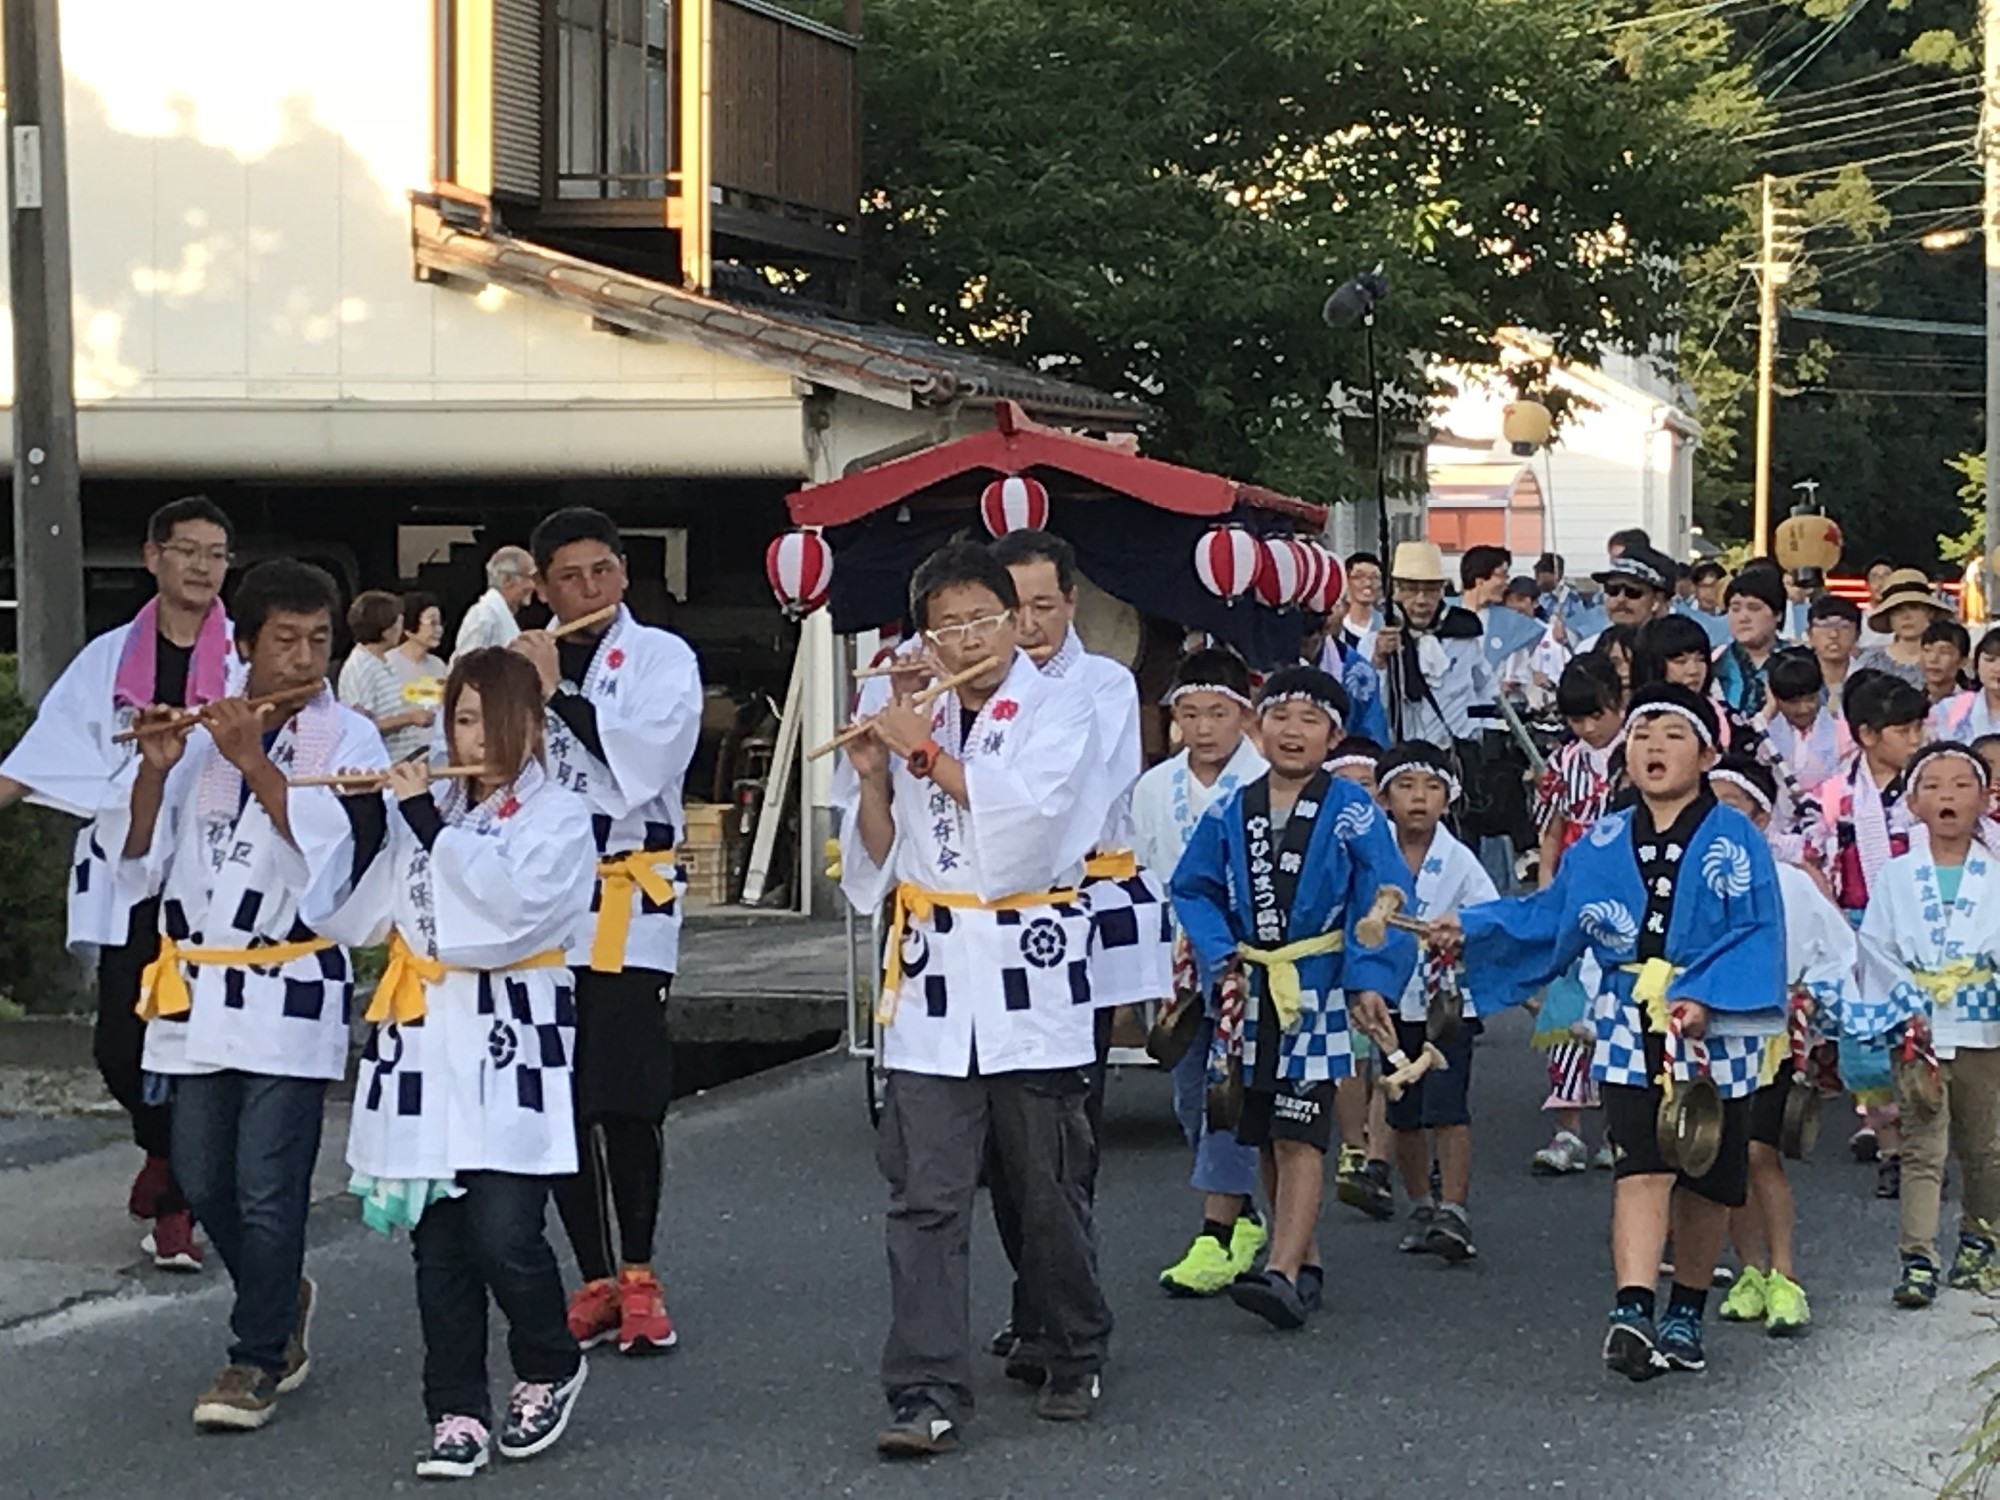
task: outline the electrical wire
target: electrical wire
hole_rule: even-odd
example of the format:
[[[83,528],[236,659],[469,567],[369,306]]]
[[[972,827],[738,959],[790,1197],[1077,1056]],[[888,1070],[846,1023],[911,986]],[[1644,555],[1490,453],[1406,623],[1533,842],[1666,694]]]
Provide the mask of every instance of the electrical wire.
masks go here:
[[[1792,95],[1786,109],[1796,109],[1829,94],[1845,92],[1865,83],[1904,72],[1919,65],[1912,60],[1904,59],[1877,71],[1814,90],[1810,90]]]
[[[1783,78],[1763,92],[1766,100],[1773,100],[1827,49],[1831,44],[1869,4],[1871,0],[1853,0],[1839,18],[1826,28],[1818,38],[1792,55],[1800,59]],[[1760,86],[1780,64],[1773,64],[1755,82]]]
[[[1861,145],[1900,139],[1920,138],[1926,128],[1933,134],[1943,130],[1962,137],[1969,123],[1942,118],[1936,120],[1921,122],[1913,121],[1893,122],[1823,139],[1806,140],[1796,144],[1775,146],[1758,153],[1760,159],[1771,159],[1804,153],[1823,151],[1843,145]]]
[[[1917,97],[1897,103],[1879,105],[1842,114],[1833,114],[1789,124],[1780,124],[1739,138],[1746,143],[1819,130],[1867,119],[1901,115],[1913,110],[1935,110],[1978,105],[1979,80],[1964,80],[1953,87],[1936,95]],[[1918,122],[1905,120],[1905,125]]]
[[[1969,136],[1904,151],[1894,152],[1860,160],[1835,163],[1822,167],[1781,175],[1786,182],[1799,182],[1853,168],[1862,168],[1931,155],[1941,150],[1969,148],[1974,144]],[[1740,184],[1745,189],[1755,187],[1757,182]],[[1956,162],[1952,165],[1963,165],[1967,162]]]
[[[1979,90],[1980,80],[1966,77],[1947,77],[1872,93],[1828,99],[1818,103],[1802,104],[1798,102],[1803,96],[1795,96],[1777,107],[1780,117],[1804,121],[1818,117],[1822,123],[1831,122],[1825,115],[1825,111],[1845,109],[1856,105],[1881,106],[1887,108],[1908,107],[1902,103],[1891,105],[1887,102],[1914,97],[1915,102],[1922,102],[1927,95]]]

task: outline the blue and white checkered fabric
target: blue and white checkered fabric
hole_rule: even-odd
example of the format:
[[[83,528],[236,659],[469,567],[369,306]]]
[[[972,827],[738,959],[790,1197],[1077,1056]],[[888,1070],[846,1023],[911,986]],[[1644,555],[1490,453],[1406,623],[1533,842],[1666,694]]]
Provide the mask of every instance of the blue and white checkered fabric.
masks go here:
[[[1610,1009],[1601,1008],[1597,1019],[1598,1039],[1593,1059],[1593,1076],[1601,1083],[1647,1088],[1655,1081],[1648,1071],[1639,1005],[1628,996],[1613,1001]],[[1707,1071],[1724,1099],[1749,1096],[1758,1089],[1767,1037],[1753,1035],[1713,1036],[1706,1041]]]
[[[1276,1078],[1285,1081],[1312,1082],[1339,1080],[1353,1073],[1353,1043],[1343,991],[1322,996],[1308,989],[1303,996],[1305,1007],[1296,1028],[1281,1035]],[[1249,1077],[1255,1065],[1258,1029],[1251,1006],[1251,1015],[1246,1021],[1243,1045],[1244,1076]]]

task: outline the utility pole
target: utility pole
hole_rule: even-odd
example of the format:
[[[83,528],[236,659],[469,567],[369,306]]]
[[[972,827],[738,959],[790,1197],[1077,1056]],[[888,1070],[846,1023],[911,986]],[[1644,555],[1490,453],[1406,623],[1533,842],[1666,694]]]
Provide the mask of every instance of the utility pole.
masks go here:
[[[58,0],[0,0],[4,5],[5,90],[10,145],[7,174],[14,387],[12,418],[15,608],[20,692],[28,702],[37,703],[85,641],[79,471],[73,379],[70,245]]]
[[[1995,588],[1993,550],[2000,545],[2000,0],[1980,0],[1979,15],[1983,39],[1983,79],[1979,140],[1983,171],[1982,222],[1985,274],[1985,529],[1980,545],[1981,576],[1986,580],[1987,619],[2000,618],[2000,586]]]
[[[1763,554],[1770,538],[1770,475],[1773,414],[1773,390],[1777,337],[1779,287],[1788,279],[1789,267],[1778,258],[1778,212],[1773,197],[1774,177],[1767,173],[1761,180],[1760,255],[1755,268],[1759,284],[1759,326],[1755,446],[1753,527],[1750,542],[1751,555]]]

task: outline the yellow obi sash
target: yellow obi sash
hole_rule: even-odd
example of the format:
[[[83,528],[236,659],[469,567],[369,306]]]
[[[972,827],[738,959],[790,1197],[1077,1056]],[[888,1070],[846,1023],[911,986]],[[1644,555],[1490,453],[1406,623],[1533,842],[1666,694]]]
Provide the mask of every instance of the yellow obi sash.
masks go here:
[[[936,891],[901,881],[895,889],[893,917],[888,935],[882,991],[876,1011],[877,1024],[885,1028],[893,1024],[902,978],[902,940],[910,920],[930,921],[937,908],[1013,911],[1074,903],[1079,897],[1075,888],[1014,894],[989,901],[969,892]]]
[[[1266,950],[1239,943],[1236,952],[1243,960],[1265,969],[1268,993],[1284,1029],[1289,1031],[1296,1025],[1303,1010],[1303,991],[1297,966],[1300,960],[1340,952],[1344,947],[1344,933],[1337,929]]]
[[[678,863],[675,850],[636,851],[620,856],[600,859],[596,868],[600,883],[600,902],[591,950],[590,971],[615,975],[623,972],[632,913],[632,898],[635,887],[660,907],[671,909],[676,899],[671,873]]]
[[[323,937],[251,948],[181,948],[170,936],[162,935],[158,955],[142,972],[136,1015],[145,1021],[186,1015],[191,1009],[191,994],[181,964],[232,967],[276,967],[336,946],[332,940]]]
[[[1085,864],[1085,876],[1087,880],[1106,880],[1121,881],[1135,878],[1140,870],[1134,851],[1126,849],[1099,852],[1088,857]]]
[[[484,971],[445,963],[416,953],[407,943],[399,931],[391,930],[386,967],[363,1017],[367,1022],[407,1024],[420,1020],[427,1014],[426,987],[441,982],[448,973],[507,972],[563,967],[568,962],[562,949],[548,949],[516,962]]]
[[[1632,997],[1641,1008],[1647,1028],[1664,1037],[1673,1037],[1672,1019],[1667,1004],[1668,987],[1681,969],[1664,958],[1651,958],[1642,962],[1620,965],[1622,971],[1636,975]],[[1666,1098],[1671,1099],[1674,1091],[1673,1058],[1666,1057],[1660,1083]]]
[[[1961,991],[1989,982],[1995,977],[1991,965],[1969,958],[1961,958],[1937,969],[1911,971],[1912,981],[1925,992],[1935,1007],[1952,1005]]]

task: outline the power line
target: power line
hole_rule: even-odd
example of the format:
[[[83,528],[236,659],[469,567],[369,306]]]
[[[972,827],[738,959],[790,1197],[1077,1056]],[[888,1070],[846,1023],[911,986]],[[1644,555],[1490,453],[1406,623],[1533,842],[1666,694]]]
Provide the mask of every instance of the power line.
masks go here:
[[[1823,100],[1816,103],[1800,103],[1809,96],[1795,95],[1778,107],[1778,113],[1787,118],[1798,119],[1822,115],[1825,111],[1842,109],[1852,105],[1875,105],[1913,95],[1921,97],[1928,94],[1953,92],[1963,89],[1977,90],[1980,80],[1963,77],[1946,77],[1873,93]],[[1848,88],[1852,85],[1837,85],[1836,90]]]
[[[1840,17],[1824,30],[1820,37],[1793,54],[1800,59],[1786,76],[1764,92],[1766,100],[1774,99],[1827,49],[1830,45],[1852,22],[1868,4],[1870,0],[1853,0]],[[1775,64],[1755,81],[1760,85],[1781,64]]]
[[[1793,95],[1787,108],[1796,109],[1829,94],[1840,93],[1857,87],[1862,84],[1903,72],[1919,65],[1906,58],[1873,73],[1860,75],[1855,78],[1814,90],[1807,91]]]
[[[1830,149],[1841,145],[1862,144],[1919,137],[1927,127],[1933,134],[1942,131],[1962,136],[1970,121],[1958,121],[1946,117],[1930,121],[1898,121],[1865,127],[1859,130],[1822,139],[1809,139],[1795,144],[1774,146],[1758,153],[1760,160]],[[1976,101],[1969,101],[1964,108],[1977,111]]]
[[[1842,171],[1851,168],[1865,169],[1872,166],[1927,156],[1946,149],[1969,148],[1974,144],[1969,136],[1904,151],[1888,153],[1876,157],[1830,164],[1826,166],[1783,175],[1786,181],[1797,182]],[[1755,183],[1739,184],[1740,189],[1755,187]]]
[[[1954,80],[1951,87],[1935,95],[1918,97],[1895,103],[1882,104],[1841,114],[1832,114],[1788,124],[1780,124],[1740,137],[1746,143],[1777,136],[1808,132],[1870,118],[1892,115],[1920,109],[1950,108],[1962,98],[1975,100],[1981,88],[1977,79]]]

